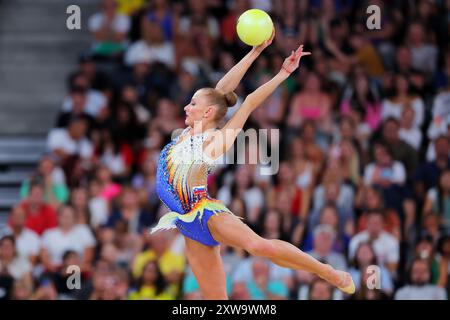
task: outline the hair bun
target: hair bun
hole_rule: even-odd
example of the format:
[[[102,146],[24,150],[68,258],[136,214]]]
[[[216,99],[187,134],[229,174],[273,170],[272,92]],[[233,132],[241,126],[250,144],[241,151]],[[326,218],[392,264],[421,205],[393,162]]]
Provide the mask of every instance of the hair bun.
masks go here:
[[[237,95],[233,92],[228,92],[230,93],[226,93],[224,96],[225,99],[227,104],[227,107],[233,107],[237,102]]]

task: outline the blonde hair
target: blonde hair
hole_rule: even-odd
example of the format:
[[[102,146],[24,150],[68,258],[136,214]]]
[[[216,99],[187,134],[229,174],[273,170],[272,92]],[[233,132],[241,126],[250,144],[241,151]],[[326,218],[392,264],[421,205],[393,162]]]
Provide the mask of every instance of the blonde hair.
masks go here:
[[[237,96],[234,92],[230,92],[225,94],[220,93],[219,91],[213,88],[205,88],[201,90],[205,96],[209,104],[213,105],[217,107],[217,111],[216,115],[215,120],[218,121],[224,118],[227,112],[228,108],[232,107],[236,104],[237,100]]]

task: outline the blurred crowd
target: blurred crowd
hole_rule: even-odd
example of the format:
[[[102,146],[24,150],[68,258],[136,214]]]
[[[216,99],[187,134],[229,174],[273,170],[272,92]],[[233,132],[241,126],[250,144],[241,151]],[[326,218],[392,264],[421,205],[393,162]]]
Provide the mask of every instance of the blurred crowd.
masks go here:
[[[173,130],[184,128],[184,107],[197,89],[213,85],[251,49],[237,38],[235,27],[238,16],[249,8],[260,8],[270,13],[276,28],[275,42],[260,56],[237,89],[239,101],[278,72],[285,57],[301,43],[313,55],[302,60],[302,66],[252,115],[245,129],[280,129],[280,140],[268,139],[280,147],[280,170],[273,176],[260,175],[261,164],[220,164],[208,179],[208,190],[263,237],[285,239],[320,260],[352,274],[358,291],[349,297],[309,273],[281,268],[264,259],[251,257],[243,251],[221,246],[230,299],[447,299],[450,289],[450,45],[450,0],[383,1],[329,0],[102,0],[97,13],[89,17],[87,27],[92,36],[92,47],[80,55],[77,68],[67,79],[67,91],[53,129],[48,132],[47,149],[32,176],[22,183],[21,200],[11,211],[6,230],[0,230],[0,299],[199,299],[202,295],[184,254],[184,238],[175,230],[150,235],[149,229],[166,210],[155,193],[155,174],[160,150],[171,138]],[[367,6],[378,5],[381,13],[381,29],[367,28]],[[79,270],[81,285],[73,290],[73,276]],[[257,145],[246,144],[245,153],[258,152]],[[229,110],[228,119],[239,108],[239,104]],[[78,266],[74,273],[68,266]]]

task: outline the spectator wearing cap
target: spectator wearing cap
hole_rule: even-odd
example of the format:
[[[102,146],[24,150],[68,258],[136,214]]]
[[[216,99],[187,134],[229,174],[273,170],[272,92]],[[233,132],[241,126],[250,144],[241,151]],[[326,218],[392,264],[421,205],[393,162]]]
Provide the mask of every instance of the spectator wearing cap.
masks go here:
[[[431,272],[430,267],[428,260],[417,258],[412,262],[409,274],[409,279],[408,284],[398,289],[398,290],[395,294],[395,300],[447,300],[447,295],[444,289],[430,283],[431,276]]]
[[[30,184],[30,190],[28,196],[19,204],[21,208],[25,213],[25,226],[30,229],[37,233],[38,235],[42,235],[46,230],[53,228],[57,225],[57,216],[54,208],[44,202],[44,185],[39,181],[32,181]],[[12,226],[11,216],[8,223],[11,228]]]
[[[34,265],[37,261],[40,251],[41,244],[41,240],[38,234],[32,230],[26,227],[26,213],[20,205],[15,205],[12,209],[10,216],[10,225],[6,227],[4,231],[0,235],[10,235],[14,237],[16,244],[16,248],[18,255],[27,259]]]
[[[384,213],[378,210],[370,211],[367,216],[366,230],[365,230],[354,235],[351,240],[349,246],[349,253],[348,255],[349,259],[354,259],[357,249],[362,242],[370,242],[373,247],[379,263],[384,266],[390,271],[392,275],[396,275],[399,259],[399,241],[394,236],[383,230],[384,226]]]
[[[20,195],[22,199],[26,198],[29,195],[31,180],[40,180],[45,187],[44,196],[46,202],[56,208],[62,203],[65,203],[69,197],[69,189],[67,188],[65,175],[63,170],[59,166],[59,161],[58,157],[51,153],[47,153],[42,156],[39,162],[37,170],[30,179],[25,180],[22,184],[20,191]]]
[[[88,24],[88,28],[95,40],[93,50],[94,54],[108,56],[116,54],[122,51],[126,42],[127,34],[130,28],[130,18],[117,12],[117,4],[115,0],[103,0],[101,4],[102,10],[89,18]]]

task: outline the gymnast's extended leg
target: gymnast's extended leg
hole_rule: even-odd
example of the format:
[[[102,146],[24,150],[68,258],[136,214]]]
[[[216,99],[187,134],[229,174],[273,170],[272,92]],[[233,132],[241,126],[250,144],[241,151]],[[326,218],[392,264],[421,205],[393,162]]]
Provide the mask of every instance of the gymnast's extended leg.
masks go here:
[[[188,261],[199,284],[203,298],[209,300],[224,300],[228,299],[226,289],[226,276],[224,271],[220,254],[220,250],[219,246],[213,247],[209,247],[200,243],[185,237],[186,247],[186,253]]]
[[[242,248],[253,255],[268,258],[273,262],[283,267],[302,270],[313,273],[317,275],[347,293],[354,293],[354,285],[350,276],[347,272],[335,270],[329,265],[320,262],[311,256],[303,252],[293,245],[287,242],[275,239],[269,240],[259,236],[244,223],[235,216],[228,214],[220,214],[209,218],[208,225],[211,233],[214,239],[219,242],[234,247]]]

